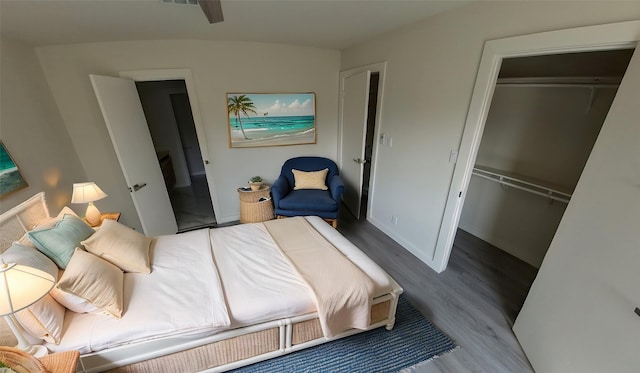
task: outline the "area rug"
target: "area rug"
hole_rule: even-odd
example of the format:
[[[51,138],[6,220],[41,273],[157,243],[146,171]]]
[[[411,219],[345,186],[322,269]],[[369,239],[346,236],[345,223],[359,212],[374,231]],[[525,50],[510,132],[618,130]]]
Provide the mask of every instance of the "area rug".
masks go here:
[[[450,339],[423,317],[421,313],[409,302],[401,296],[399,300],[396,316],[396,321],[393,331],[388,331],[384,328],[380,328],[369,331],[310,348],[234,370],[237,373],[277,372],[303,372],[307,373],[334,372],[366,373],[375,372],[396,372],[424,362],[451,351],[457,347]]]

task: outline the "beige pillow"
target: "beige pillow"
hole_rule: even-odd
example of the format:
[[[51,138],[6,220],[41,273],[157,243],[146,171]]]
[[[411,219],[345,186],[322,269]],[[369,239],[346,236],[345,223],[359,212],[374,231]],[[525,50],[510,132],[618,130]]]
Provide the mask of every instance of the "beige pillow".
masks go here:
[[[319,171],[313,171],[309,172],[292,169],[294,177],[295,185],[294,190],[303,189],[316,189],[327,190],[328,188],[325,183],[326,177],[329,170],[326,168]]]
[[[152,239],[144,235],[113,220],[104,220],[100,229],[86,240],[81,242],[87,251],[117,266],[126,272],[151,273],[149,254],[150,246]]]
[[[108,262],[96,256],[81,249],[77,248],[74,253],[56,287],[63,292],[69,293],[85,300],[106,313],[117,318],[121,317],[123,310],[123,286],[124,274],[119,268]]]

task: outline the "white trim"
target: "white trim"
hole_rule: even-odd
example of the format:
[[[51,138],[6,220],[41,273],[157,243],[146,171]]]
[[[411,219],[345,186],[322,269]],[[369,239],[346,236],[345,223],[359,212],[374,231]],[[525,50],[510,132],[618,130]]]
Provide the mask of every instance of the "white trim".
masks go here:
[[[379,135],[383,125],[382,118],[385,81],[385,77],[387,62],[385,61],[354,68],[340,72],[339,77],[340,81],[339,86],[339,117],[337,143],[337,161],[339,168],[343,168],[339,161],[342,159],[342,140],[343,118],[343,111],[344,89],[345,79],[360,72],[367,71],[379,73],[378,90],[376,118],[374,133],[374,139],[373,143],[369,185],[367,205],[367,213],[366,220],[373,218],[372,213],[373,209],[372,202],[374,200],[377,164],[378,158],[378,143]]]
[[[431,263],[434,270],[441,272],[446,269],[463,205],[494,91],[499,71],[503,58],[601,50],[610,50],[635,46],[640,37],[640,21],[625,22],[561,30],[495,40],[486,42],[479,67],[476,81],[466,121],[459,151],[458,161],[455,167],[450,188],[436,245]]]
[[[215,216],[218,221],[220,216],[219,205],[217,194],[215,187],[217,185],[213,173],[213,162],[210,162],[210,158],[205,134],[204,125],[199,107],[199,101],[196,92],[195,84],[191,70],[186,69],[159,69],[145,70],[123,71],[118,74],[122,78],[127,78],[138,81],[184,80],[188,95],[197,136],[205,169],[205,174],[207,178]],[[222,224],[222,221],[217,222]]]

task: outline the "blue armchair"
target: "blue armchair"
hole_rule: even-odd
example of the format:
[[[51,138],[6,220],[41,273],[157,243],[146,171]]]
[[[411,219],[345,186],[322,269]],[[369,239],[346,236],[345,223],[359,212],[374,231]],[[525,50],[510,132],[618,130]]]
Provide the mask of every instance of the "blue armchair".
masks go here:
[[[336,227],[342,193],[344,189],[344,185],[335,162],[329,159],[320,157],[296,157],[288,160],[283,164],[280,175],[271,187],[271,191],[275,209],[275,215],[279,217],[304,216],[312,215],[321,217],[330,222]],[[292,169],[303,171],[318,171],[328,168],[325,184],[328,190],[314,189],[302,189],[294,190],[295,181]]]

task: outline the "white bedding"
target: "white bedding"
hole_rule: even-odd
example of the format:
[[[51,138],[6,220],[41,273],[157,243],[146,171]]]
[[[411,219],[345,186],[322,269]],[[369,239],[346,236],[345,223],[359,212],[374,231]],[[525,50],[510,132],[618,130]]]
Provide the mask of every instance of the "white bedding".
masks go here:
[[[197,339],[229,329],[287,317],[298,316],[316,311],[313,297],[305,283],[278,250],[263,224],[256,223],[209,230],[204,229],[176,235],[157,237],[152,245],[152,274],[125,273],[124,290],[125,310],[120,320],[102,315],[79,314],[67,311],[62,340],[59,345],[46,344],[52,352],[76,349],[84,354],[140,341],[174,337]],[[319,217],[307,217],[308,221],[337,248],[371,278],[375,286],[374,297],[390,293],[393,289],[392,281],[381,268],[339,233]]]
[[[230,324],[222,290],[218,277],[217,269],[213,263],[210,248],[208,230],[204,229],[178,235],[162,236],[155,238],[151,248],[152,268],[151,274],[124,273],[124,312],[121,320],[105,315],[82,314],[66,311],[63,335],[60,345],[48,344],[45,346],[52,352],[76,349],[83,353],[98,351],[132,342],[176,335],[202,337],[228,328]]]
[[[220,273],[228,306],[232,326],[243,326],[271,320],[314,312],[315,304],[307,286],[281,254],[263,224],[245,224],[231,227],[212,229],[210,233],[214,257]]]
[[[285,317],[297,316],[316,311],[314,298],[304,280],[300,278],[298,273],[283,256],[262,222],[214,229],[210,233],[214,257],[218,266],[228,306],[232,327],[244,326]],[[371,278],[374,284],[374,297],[390,293],[393,285],[388,275],[373,261],[337,231],[319,217],[306,217],[312,226]]]

